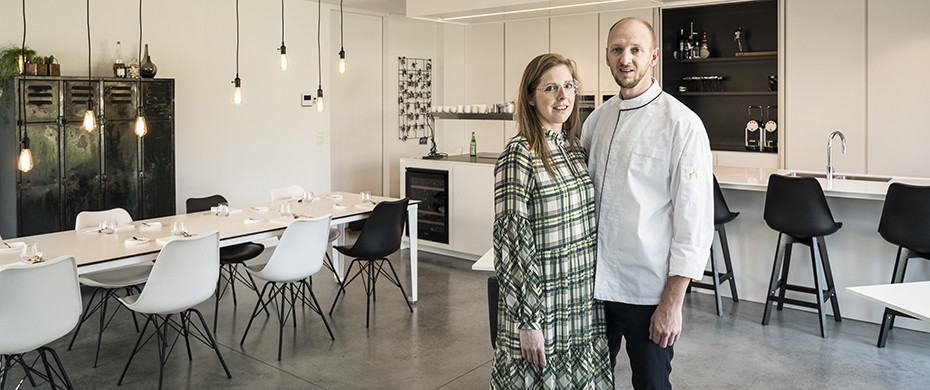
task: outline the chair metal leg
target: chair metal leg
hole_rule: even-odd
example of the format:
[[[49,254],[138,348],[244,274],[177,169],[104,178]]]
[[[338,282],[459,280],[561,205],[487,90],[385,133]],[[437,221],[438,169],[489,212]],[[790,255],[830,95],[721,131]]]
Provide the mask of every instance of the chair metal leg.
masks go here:
[[[189,313],[180,313],[181,323],[181,327],[180,331],[181,331],[184,337],[189,361],[192,361],[192,357],[189,339]]]
[[[891,282],[893,284],[903,282],[906,271],[906,266],[910,255],[910,251],[903,247],[899,247],[897,253],[892,275]],[[897,313],[891,309],[885,308],[883,313],[879,336],[877,343],[877,348],[884,348],[889,334],[894,325],[894,323]]]
[[[187,310],[188,316],[188,322],[190,323],[189,317],[191,312],[195,313],[200,321],[202,327],[207,338],[209,342],[208,346],[214,349],[219,360],[226,374],[228,379],[231,379],[231,374],[220,352],[214,336],[209,330],[208,326],[205,321],[201,313],[197,310],[192,308]]]
[[[266,282],[259,295],[259,299],[256,303],[256,305],[251,315],[247,326],[240,341],[240,345],[242,345],[255,318],[262,307],[267,305],[271,300],[273,293],[270,292],[268,302],[264,302],[263,298],[270,285],[272,287],[272,291],[275,289],[273,288],[274,282]]]
[[[153,322],[154,315],[149,315],[141,331],[131,354],[127,361],[123,371],[118,382],[118,385],[121,385],[124,378],[127,372],[132,360],[135,355],[139,350],[139,347],[149,323]],[[157,324],[155,324],[156,330],[157,332]]]
[[[68,348],[69,351],[72,350],[74,343],[83,323],[87,320],[91,312],[91,306],[100,289],[98,288],[93,288],[92,294],[87,303],[86,307],[76,328],[73,334],[70,342]]]
[[[43,355],[43,360],[46,352],[51,354],[55,362],[57,367],[57,371],[60,375],[59,379],[60,378],[64,384],[66,389],[71,389],[73,390],[73,386],[65,370],[57,353],[51,348],[43,346],[38,349]],[[51,379],[51,371],[49,376]],[[53,388],[57,387],[53,385]]]
[[[764,313],[762,321],[763,326],[768,325],[770,318],[773,301],[776,299],[776,290],[779,277],[779,270],[781,269],[783,257],[787,246],[787,236],[780,233],[775,256],[773,263],[773,267],[766,299]]]
[[[812,237],[812,245],[810,249],[813,266],[814,286],[817,303],[817,308],[820,324],[820,332],[822,337],[826,339],[826,320],[824,294],[824,290],[822,287],[821,282],[823,279],[823,269],[822,260],[817,247],[820,240],[818,237]]]
[[[410,311],[412,314],[412,306],[409,299],[408,299],[404,289],[402,283],[395,270],[390,260],[384,259],[389,266],[392,272],[394,277],[394,281],[396,281],[396,284],[400,289],[402,293],[402,296]]]
[[[301,281],[306,287],[310,297],[312,299],[314,310],[317,314],[319,314],[325,326],[333,341],[335,340],[334,336],[330,327],[325,317],[322,312],[322,309],[317,300],[311,286],[307,285],[306,281]]]
[[[359,265],[359,270],[351,278],[347,280],[344,278],[344,282],[340,289],[338,290],[328,314],[331,315],[341,294],[345,294],[345,288],[361,274],[363,266]],[[352,268],[359,259],[354,259],[350,264],[346,271],[345,275],[350,275]]]

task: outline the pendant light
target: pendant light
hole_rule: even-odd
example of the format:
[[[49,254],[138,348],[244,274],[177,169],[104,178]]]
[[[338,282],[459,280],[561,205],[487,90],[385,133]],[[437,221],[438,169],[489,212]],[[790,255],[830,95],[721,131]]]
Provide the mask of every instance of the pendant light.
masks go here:
[[[286,54],[285,37],[285,7],[284,0],[282,0],[281,2],[282,34],[282,43],[279,49],[280,53],[280,66],[281,70],[287,70],[288,66],[288,62]]]
[[[235,87],[234,95],[233,100],[236,105],[240,105],[242,101],[241,86],[241,80],[239,76],[239,10],[239,2],[240,1],[236,0],[236,76],[233,82]]]
[[[147,132],[146,122],[144,116],[143,99],[144,95],[143,92],[144,88],[141,77],[139,77],[138,86],[138,97],[137,115],[134,132],[140,138],[144,136]],[[141,50],[143,42],[143,23],[142,12],[143,0],[139,0],[139,30],[140,34],[139,45],[139,58],[141,58]]]
[[[318,112],[324,112],[324,103],[322,85],[321,55],[321,36],[320,38],[321,30],[321,4],[320,0],[318,0],[318,66],[319,82],[318,86],[316,107]]]
[[[28,135],[24,119],[25,115],[25,98],[23,95],[22,86],[23,80],[17,80],[17,84],[19,89],[19,96],[23,103],[19,105],[22,109],[19,122],[23,129],[23,137],[21,143],[21,151],[17,161],[17,168],[23,173],[27,172],[33,168],[33,161],[30,148]],[[22,8],[23,14],[23,29],[24,27],[22,49],[21,56],[25,59],[26,20],[25,5],[25,0],[23,0]]]
[[[344,23],[343,4],[343,0],[340,0],[340,43],[339,60],[339,70],[340,74],[344,74],[346,70],[346,66],[344,44]]]
[[[92,91],[91,68],[91,38],[89,16],[89,0],[86,0],[86,20],[88,44],[88,90],[89,90],[83,122],[83,128],[88,132],[92,132],[96,127],[96,119],[94,111],[94,107],[92,98],[94,95]]]

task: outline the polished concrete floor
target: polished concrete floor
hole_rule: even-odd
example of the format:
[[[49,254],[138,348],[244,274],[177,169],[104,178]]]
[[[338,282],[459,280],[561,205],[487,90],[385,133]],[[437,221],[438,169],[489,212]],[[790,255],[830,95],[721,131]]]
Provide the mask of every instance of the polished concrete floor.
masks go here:
[[[258,317],[243,345],[238,344],[255,301],[254,294],[240,287],[237,308],[229,295],[221,301],[217,339],[233,378],[227,379],[214,353],[202,344],[192,343],[193,362],[188,361],[183,340],[177,344],[165,369],[164,389],[487,389],[491,369],[486,296],[486,273],[470,271],[470,262],[420,252],[419,299],[410,314],[397,288],[384,281],[377,286],[377,302],[372,305],[371,328],[365,328],[365,297],[362,283],[350,285],[346,300],[340,300],[329,320],[336,339],[332,341],[318,315],[307,310],[298,313],[296,331],[290,322],[284,327],[283,358],[277,361],[278,320]],[[894,330],[885,349],[875,348],[878,325],[854,321],[829,322],[829,338],[822,340],[814,313],[788,309],[774,314],[770,326],[760,326],[762,304],[725,301],[725,316],[716,317],[712,296],[694,292],[685,299],[683,336],[675,347],[672,384],[679,389],[907,389],[930,388],[930,334],[900,329]],[[86,323],[72,351],[66,350],[71,335],[50,344],[60,355],[72,381],[77,389],[114,388],[137,336],[128,313],[120,311],[104,334],[99,367],[92,368],[97,322]],[[135,358],[120,389],[155,389],[158,377],[158,356],[152,341]],[[328,311],[337,288],[327,269],[313,278],[315,292],[323,308]],[[618,388],[629,388],[628,364],[622,351],[616,372]],[[393,261],[409,293],[409,275],[406,260],[400,261]],[[213,299],[197,306],[212,326]]]

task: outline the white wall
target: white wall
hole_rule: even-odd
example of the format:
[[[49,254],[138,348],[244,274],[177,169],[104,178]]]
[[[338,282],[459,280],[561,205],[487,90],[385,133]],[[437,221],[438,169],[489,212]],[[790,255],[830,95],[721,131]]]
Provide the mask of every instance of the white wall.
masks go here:
[[[283,73],[278,67],[280,39],[280,7],[266,2],[241,2],[240,7],[240,76],[242,80],[243,104],[237,107],[232,102],[232,80],[235,76],[235,6],[233,2],[214,0],[162,0],[144,2],[144,39],[158,68],[158,77],[176,79],[176,149],[178,210],[182,211],[185,198],[221,193],[237,204],[267,201],[269,188],[297,183],[317,192],[330,191],[329,111],[318,113],[314,108],[300,108],[299,97],[302,92],[315,93],[317,86],[317,5],[309,2],[291,2],[287,4],[286,39],[290,69]],[[52,54],[59,58],[64,76],[86,75],[87,52],[83,2],[72,1],[42,2],[27,2],[27,45],[45,55]],[[91,1],[92,69],[93,76],[109,76],[117,39],[123,42],[123,54],[128,57],[138,49],[138,15],[136,5],[114,0]],[[20,45],[22,38],[22,10],[19,2],[0,2],[0,44]],[[329,69],[334,54],[327,39],[323,39],[323,90],[329,91]],[[329,32],[330,6],[323,6],[322,31]]]

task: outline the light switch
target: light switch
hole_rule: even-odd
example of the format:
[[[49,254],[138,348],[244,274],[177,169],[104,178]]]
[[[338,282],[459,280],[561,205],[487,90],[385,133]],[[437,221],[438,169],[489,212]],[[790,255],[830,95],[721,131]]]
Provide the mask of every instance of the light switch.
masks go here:
[[[312,107],[315,105],[316,95],[311,93],[302,93],[301,96],[301,106],[304,107]]]

